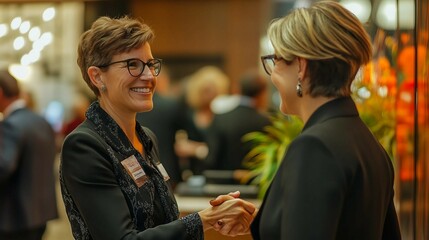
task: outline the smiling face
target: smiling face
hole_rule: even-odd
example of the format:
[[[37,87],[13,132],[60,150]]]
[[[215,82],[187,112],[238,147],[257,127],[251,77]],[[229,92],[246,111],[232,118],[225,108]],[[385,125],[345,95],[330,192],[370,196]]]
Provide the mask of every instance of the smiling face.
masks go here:
[[[145,66],[143,73],[138,77],[131,76],[127,68],[127,62],[114,63],[104,70],[97,68],[97,73],[94,77],[93,83],[101,90],[103,83],[105,87],[105,91],[100,91],[100,104],[102,108],[110,114],[115,113],[115,115],[124,115],[129,114],[133,115],[139,112],[143,112],[150,111],[153,107],[152,99],[156,84],[156,77],[153,75],[148,66]],[[132,58],[136,58],[141,60],[146,63],[153,58],[150,46],[147,42],[141,46],[130,51],[113,56],[111,62],[121,61]]]

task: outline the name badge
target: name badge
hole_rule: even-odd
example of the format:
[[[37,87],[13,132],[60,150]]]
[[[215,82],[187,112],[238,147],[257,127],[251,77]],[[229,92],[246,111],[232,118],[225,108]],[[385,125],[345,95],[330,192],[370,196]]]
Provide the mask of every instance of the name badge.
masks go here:
[[[163,166],[162,163],[158,163],[157,166],[158,169],[161,173],[163,175],[164,181],[168,181],[170,178],[167,172]]]
[[[147,177],[144,171],[138,162],[135,156],[133,155],[129,157],[120,162],[123,165],[127,172],[134,181],[138,187],[139,187],[143,186],[147,179]]]

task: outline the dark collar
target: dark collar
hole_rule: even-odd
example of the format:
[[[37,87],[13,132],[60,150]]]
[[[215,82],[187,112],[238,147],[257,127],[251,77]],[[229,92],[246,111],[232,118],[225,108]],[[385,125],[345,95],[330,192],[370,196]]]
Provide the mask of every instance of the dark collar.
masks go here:
[[[139,153],[134,148],[129,140],[118,124],[113,120],[113,118],[101,108],[98,101],[94,101],[90,106],[86,112],[86,116],[88,120],[93,122],[95,126],[95,129],[100,136],[103,136],[110,146],[116,151],[126,156],[133,155]],[[149,137],[144,131],[140,124],[136,120],[136,130],[141,141],[147,153],[151,152],[153,145],[152,141]]]
[[[323,122],[329,119],[337,117],[354,116],[359,116],[359,114],[355,104],[351,97],[340,97],[342,98],[337,98],[326,103],[319,107],[310,117],[304,127],[303,131],[308,128],[318,123]]]

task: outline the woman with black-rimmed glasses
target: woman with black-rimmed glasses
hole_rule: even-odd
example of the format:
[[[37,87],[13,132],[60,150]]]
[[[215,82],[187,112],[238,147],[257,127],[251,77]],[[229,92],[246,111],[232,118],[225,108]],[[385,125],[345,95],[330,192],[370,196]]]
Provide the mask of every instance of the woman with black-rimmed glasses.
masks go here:
[[[154,36],[152,30],[140,21],[126,17],[116,19],[101,17],[95,21],[90,29],[82,34],[78,49],[78,63],[85,81],[97,97],[97,101],[93,102],[86,113],[86,120],[67,136],[63,144],[61,155],[60,180],[62,195],[74,238],[79,240],[88,239],[175,239],[202,239],[204,231],[212,228],[216,223],[222,225],[221,234],[235,235],[249,230],[249,226],[255,209],[253,205],[236,198],[217,207],[209,208],[193,214],[180,218],[176,201],[168,183],[169,176],[162,165],[162,160],[158,156],[158,149],[156,137],[149,129],[141,126],[135,119],[138,112],[150,111],[153,107],[152,99],[158,76],[161,70],[162,61],[152,55],[150,44]],[[225,195],[220,197],[233,198]]]
[[[263,56],[262,61],[265,70],[278,90],[281,98],[280,110],[284,113],[298,116],[305,123],[302,132],[290,145],[266,196],[263,204],[252,224],[252,234],[255,239],[348,239],[388,239],[393,240],[401,238],[393,198],[394,170],[388,155],[359,117],[356,107],[351,97],[351,84],[360,67],[369,62],[372,56],[372,50],[369,36],[357,18],[338,3],[330,1],[323,1],[314,4],[310,7],[297,9],[281,19],[273,21],[268,30],[268,35],[274,48],[274,54]]]
[[[395,240],[401,238],[396,212],[393,200],[394,170],[389,156],[361,119],[351,95],[351,85],[360,67],[371,61],[372,53],[370,38],[357,18],[340,4],[333,1],[320,1],[307,8],[299,8],[282,18],[273,21],[268,29],[268,36],[274,48],[274,53],[261,57],[264,68],[278,91],[281,99],[280,111],[285,114],[297,115],[304,123],[303,131],[290,144],[286,152],[261,206],[251,226],[253,239],[280,240],[377,240],[384,239]]]

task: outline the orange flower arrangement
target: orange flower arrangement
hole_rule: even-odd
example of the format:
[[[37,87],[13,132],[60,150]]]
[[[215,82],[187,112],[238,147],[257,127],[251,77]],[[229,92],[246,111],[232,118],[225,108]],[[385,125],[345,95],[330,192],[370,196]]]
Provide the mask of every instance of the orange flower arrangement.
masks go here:
[[[376,51],[378,55],[362,70],[362,72],[355,81],[353,87],[353,95],[357,103],[361,117],[388,152],[395,164],[399,169],[399,177],[403,180],[409,180],[414,178],[414,126],[416,123],[420,125],[427,121],[425,111],[427,100],[427,94],[419,94],[419,100],[416,107],[415,85],[416,85],[415,73],[416,69],[416,47],[410,44],[411,40],[411,36],[405,33],[401,34],[399,39],[402,47],[397,55],[398,47],[396,41],[391,37],[387,36],[380,29],[375,38],[374,46],[379,47]],[[427,48],[420,44],[417,48],[417,59],[418,63],[423,64],[428,61],[426,59]],[[428,87],[422,77],[417,78],[417,87],[420,92],[427,92]],[[392,58],[389,60],[384,54],[385,47]],[[415,122],[415,113],[417,109],[419,118]]]
[[[427,107],[427,84],[424,80],[423,70],[427,70],[424,66],[427,61],[426,58],[427,48],[423,45],[418,45],[416,52],[416,47],[410,43],[411,37],[407,34],[401,34],[401,40],[404,47],[400,52],[397,59],[397,66],[400,79],[398,92],[396,100],[396,107],[397,111],[396,116],[396,125],[397,157],[400,161],[399,168],[399,178],[404,181],[409,181],[413,180],[415,176],[414,169],[414,156],[415,146],[414,138],[415,134],[414,129],[415,124],[422,126],[427,119],[425,112]],[[420,93],[417,97],[415,94],[417,82],[417,92]],[[416,58],[419,65],[420,63],[420,68],[416,64]],[[414,119],[417,113],[418,118]],[[415,74],[417,69],[420,71]],[[416,97],[419,101],[415,101]]]
[[[384,147],[393,160],[395,147],[395,116],[396,112],[395,99],[397,92],[396,81],[397,83],[396,73],[389,60],[384,56],[380,56],[372,61],[363,68],[361,73],[357,77],[354,82],[352,87],[353,95],[355,101],[362,119]]]

